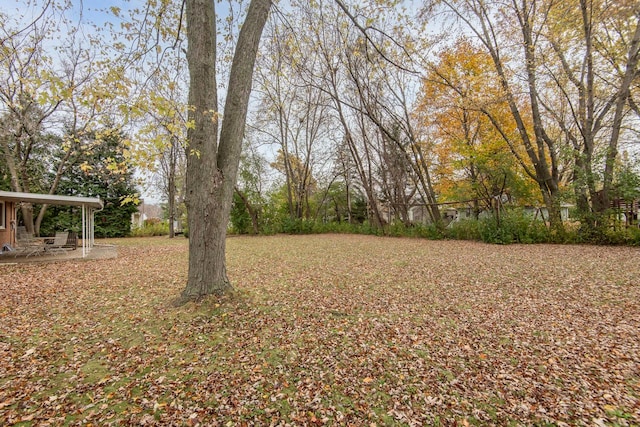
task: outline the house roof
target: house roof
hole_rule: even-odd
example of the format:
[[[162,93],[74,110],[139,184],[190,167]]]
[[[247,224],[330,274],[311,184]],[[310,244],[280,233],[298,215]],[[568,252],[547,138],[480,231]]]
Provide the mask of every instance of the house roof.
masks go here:
[[[98,209],[103,209],[103,202],[98,198],[83,197],[42,194],[32,193],[16,192],[0,191],[0,200],[19,202],[23,202],[54,205],[58,205],[85,206]]]

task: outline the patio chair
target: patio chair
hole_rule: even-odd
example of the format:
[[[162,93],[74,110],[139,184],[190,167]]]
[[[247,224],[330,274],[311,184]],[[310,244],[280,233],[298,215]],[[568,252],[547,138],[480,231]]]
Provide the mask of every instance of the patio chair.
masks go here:
[[[66,253],[68,248],[66,248],[68,236],[69,232],[56,232],[53,243],[45,245],[45,249],[47,253],[51,253],[55,255],[62,254]]]
[[[35,238],[32,233],[28,233],[19,229],[16,238],[16,246],[15,250],[14,257],[21,255],[26,255],[26,257],[33,255],[35,256],[40,255],[44,252],[44,246],[43,241]]]

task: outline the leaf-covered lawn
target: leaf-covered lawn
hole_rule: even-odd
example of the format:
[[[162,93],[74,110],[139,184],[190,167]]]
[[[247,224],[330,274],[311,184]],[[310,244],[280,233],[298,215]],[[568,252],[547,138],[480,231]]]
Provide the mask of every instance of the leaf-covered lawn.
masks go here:
[[[332,235],[311,236],[235,237],[228,240],[228,271],[238,293],[229,298],[174,308],[169,304],[184,286],[187,266],[187,240],[161,238],[120,240],[118,259],[37,264],[0,265],[0,425],[50,425],[378,425],[639,425],[640,417],[640,251],[636,248],[539,245],[492,246],[478,243]]]

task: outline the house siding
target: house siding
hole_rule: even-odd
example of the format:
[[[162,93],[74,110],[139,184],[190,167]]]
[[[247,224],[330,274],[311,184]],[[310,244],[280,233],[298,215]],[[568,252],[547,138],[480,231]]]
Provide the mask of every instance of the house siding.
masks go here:
[[[11,246],[15,246],[15,238],[14,227],[16,218],[15,217],[15,213],[14,202],[0,200],[0,207],[3,211],[0,216],[0,247],[6,244],[10,244]]]

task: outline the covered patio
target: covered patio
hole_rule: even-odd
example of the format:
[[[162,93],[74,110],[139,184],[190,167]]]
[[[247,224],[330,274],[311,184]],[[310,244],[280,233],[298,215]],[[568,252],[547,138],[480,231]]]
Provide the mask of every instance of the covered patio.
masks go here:
[[[103,202],[98,198],[67,196],[18,192],[0,191],[0,247],[6,244],[8,244],[15,248],[17,235],[17,210],[20,203],[55,205],[77,206],[81,207],[82,222],[81,239],[82,257],[86,258],[94,246],[94,213],[103,209]]]
[[[95,245],[84,257],[79,249],[74,250],[70,250],[63,254],[50,254],[45,252],[41,255],[28,257],[24,256],[14,256],[10,254],[4,254],[0,255],[0,266],[16,264],[30,263],[46,263],[72,261],[82,261],[101,260],[117,258],[118,254],[117,247],[110,244],[102,244],[100,243]]]

